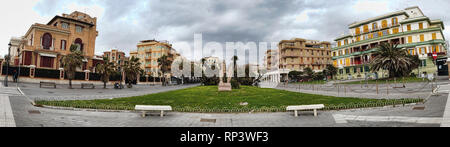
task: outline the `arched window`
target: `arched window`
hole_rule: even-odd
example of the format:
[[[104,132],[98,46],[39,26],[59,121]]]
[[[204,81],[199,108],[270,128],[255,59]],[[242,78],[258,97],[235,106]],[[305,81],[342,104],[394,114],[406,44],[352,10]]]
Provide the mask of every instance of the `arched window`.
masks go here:
[[[75,44],[79,46],[78,47],[77,50],[82,51],[83,51],[83,43],[81,39],[79,38],[78,37],[75,41]]]
[[[52,40],[52,35],[48,33],[45,33],[42,38],[42,45],[43,49],[50,49],[52,46],[53,41]]]

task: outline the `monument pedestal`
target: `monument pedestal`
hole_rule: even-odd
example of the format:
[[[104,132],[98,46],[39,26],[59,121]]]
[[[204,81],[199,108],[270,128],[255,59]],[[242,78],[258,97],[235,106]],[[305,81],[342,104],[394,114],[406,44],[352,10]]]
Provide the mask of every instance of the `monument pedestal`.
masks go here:
[[[219,83],[219,87],[218,85],[219,89],[219,92],[230,91],[232,91],[232,88],[231,83]]]

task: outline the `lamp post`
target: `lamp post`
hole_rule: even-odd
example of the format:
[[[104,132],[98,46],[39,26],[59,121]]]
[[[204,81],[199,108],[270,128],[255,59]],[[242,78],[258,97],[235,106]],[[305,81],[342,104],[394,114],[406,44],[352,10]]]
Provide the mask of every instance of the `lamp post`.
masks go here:
[[[10,57],[11,43],[9,43],[8,46],[8,54],[6,59],[7,63],[7,69],[6,67],[7,71],[6,69],[7,72],[6,73],[4,86],[7,87],[8,87],[8,79],[9,71]]]

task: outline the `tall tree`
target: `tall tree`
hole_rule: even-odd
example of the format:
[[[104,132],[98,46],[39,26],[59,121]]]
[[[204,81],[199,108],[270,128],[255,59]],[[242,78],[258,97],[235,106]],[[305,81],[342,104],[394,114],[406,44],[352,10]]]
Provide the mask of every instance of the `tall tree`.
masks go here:
[[[373,72],[377,72],[381,70],[387,70],[389,73],[389,78],[405,76],[409,74],[413,69],[418,67],[418,63],[414,60],[414,58],[409,55],[406,49],[400,48],[398,48],[397,44],[392,44],[384,43],[379,46],[379,49],[373,54],[376,54],[376,57],[370,62],[371,66],[371,71]]]
[[[128,79],[128,87],[131,88],[132,86],[132,81],[137,80],[138,76],[138,75],[143,73],[143,71],[140,66],[141,66],[140,59],[134,56],[130,58],[129,61],[126,61],[123,67],[123,72],[124,70],[125,75]]]
[[[80,67],[83,63],[83,58],[84,60],[83,53],[80,51],[76,49],[78,49],[78,45],[74,44],[72,44],[70,48],[71,53],[67,55],[62,58],[62,63],[66,74],[69,81],[69,88],[72,89],[72,81],[75,77],[75,75],[77,67]]]
[[[109,62],[111,61],[106,57],[104,57],[103,60],[103,64],[98,64],[96,68],[98,73],[101,74],[101,80],[104,84],[104,89],[106,89],[106,85],[108,81],[109,83],[110,76],[114,71],[115,73],[115,66],[113,62]]]
[[[327,76],[331,76],[331,79],[335,78],[334,77],[334,75],[336,75],[338,70],[337,68],[330,64],[329,63],[326,67],[326,69],[322,72]]]
[[[171,69],[170,68],[172,64],[173,60],[173,55],[171,54],[167,54],[169,55],[164,55],[159,58],[158,58],[157,62],[161,72],[162,72],[162,76],[165,76],[166,74],[166,73],[170,72]],[[166,84],[166,80],[164,77],[165,81],[164,79],[164,85],[163,83],[164,87]]]

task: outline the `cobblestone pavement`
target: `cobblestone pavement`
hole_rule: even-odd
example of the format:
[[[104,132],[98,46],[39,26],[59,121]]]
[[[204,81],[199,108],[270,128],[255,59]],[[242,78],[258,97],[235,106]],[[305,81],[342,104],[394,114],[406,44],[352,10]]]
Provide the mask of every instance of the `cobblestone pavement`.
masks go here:
[[[20,127],[395,127],[399,126],[404,127],[437,127],[441,125],[437,121],[432,124],[424,123],[414,123],[389,121],[371,120],[360,121],[359,119],[349,120],[345,123],[339,122],[337,124],[334,116],[339,115],[364,116],[390,116],[399,118],[404,117],[415,119],[429,119],[442,118],[443,113],[448,94],[442,94],[438,96],[432,96],[425,104],[412,106],[398,107],[371,108],[355,110],[333,111],[319,111],[319,117],[314,117],[312,112],[301,112],[299,117],[294,117],[292,112],[274,113],[255,113],[251,114],[247,113],[220,114],[198,113],[190,113],[168,112],[166,117],[160,118],[158,112],[153,113],[145,118],[140,117],[140,112],[101,112],[85,111],[61,110],[33,107],[25,97],[19,96],[14,96],[10,97],[14,114],[16,125]],[[412,110],[418,107],[426,107],[422,110]]]
[[[198,84],[187,85],[169,86],[164,87],[160,85],[153,86],[147,85],[136,85],[132,88],[126,88],[119,90],[117,90],[110,86],[107,87],[107,89],[103,89],[103,85],[96,85],[96,89],[81,89],[79,85],[73,85],[74,89],[68,89],[68,85],[57,85],[57,89],[47,88],[39,88],[39,84],[20,84],[20,88],[24,93],[27,96],[31,99],[36,100],[36,99],[41,100],[83,100],[102,99],[106,99],[127,97],[138,96],[169,91],[181,89],[198,86]]]

